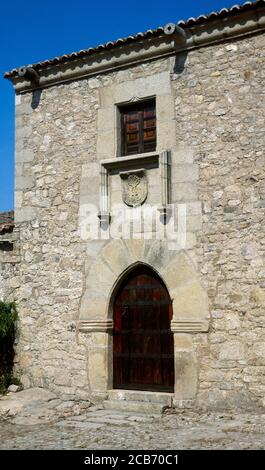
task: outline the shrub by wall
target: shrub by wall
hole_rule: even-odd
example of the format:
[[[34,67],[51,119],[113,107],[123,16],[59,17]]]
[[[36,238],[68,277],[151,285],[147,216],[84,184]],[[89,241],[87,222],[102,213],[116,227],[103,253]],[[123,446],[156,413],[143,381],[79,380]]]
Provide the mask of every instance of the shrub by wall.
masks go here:
[[[0,301],[0,393],[2,393],[7,389],[10,384],[14,382],[12,374],[14,359],[14,343],[16,331],[17,312],[16,307],[14,302],[8,302]]]

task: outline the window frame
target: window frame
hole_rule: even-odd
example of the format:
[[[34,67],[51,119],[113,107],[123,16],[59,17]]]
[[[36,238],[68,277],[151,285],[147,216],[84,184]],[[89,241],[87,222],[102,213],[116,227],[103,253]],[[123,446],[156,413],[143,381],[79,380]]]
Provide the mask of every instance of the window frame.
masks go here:
[[[119,118],[120,124],[119,128],[120,152],[119,151],[120,156],[129,156],[156,151],[157,143],[157,126],[156,105],[156,101],[155,97],[151,97],[134,103],[129,103],[123,104],[118,106],[119,112]],[[128,146],[126,146],[127,142],[126,136],[127,136],[125,117],[130,111],[137,111],[139,118],[134,122],[139,122],[139,137],[138,144],[138,150],[129,152]],[[154,109],[154,117],[149,119],[154,119],[155,123],[154,127],[150,127],[150,130],[155,130],[155,137],[153,142],[151,142],[151,148],[145,149],[145,145],[149,142],[144,140],[144,133],[146,129],[144,126],[144,110],[149,107]]]

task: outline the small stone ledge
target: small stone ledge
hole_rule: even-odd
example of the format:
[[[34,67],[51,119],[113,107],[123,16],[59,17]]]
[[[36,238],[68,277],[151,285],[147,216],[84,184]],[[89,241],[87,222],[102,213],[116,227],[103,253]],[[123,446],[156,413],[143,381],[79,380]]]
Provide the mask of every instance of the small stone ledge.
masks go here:
[[[109,170],[118,170],[125,167],[126,168],[130,167],[131,168],[138,167],[139,165],[157,163],[161,152],[150,152],[135,155],[134,156],[118,157],[110,159],[105,159],[101,160],[100,164]]]
[[[184,319],[176,320],[173,319],[171,323],[171,330],[173,333],[184,332],[186,333],[207,332],[209,331],[209,320],[205,319],[206,320],[196,321],[192,321],[188,319]]]
[[[96,320],[91,320],[93,321],[79,321],[78,326],[78,330],[83,333],[98,332],[104,332],[104,333],[112,331],[113,327],[113,320],[100,321]]]

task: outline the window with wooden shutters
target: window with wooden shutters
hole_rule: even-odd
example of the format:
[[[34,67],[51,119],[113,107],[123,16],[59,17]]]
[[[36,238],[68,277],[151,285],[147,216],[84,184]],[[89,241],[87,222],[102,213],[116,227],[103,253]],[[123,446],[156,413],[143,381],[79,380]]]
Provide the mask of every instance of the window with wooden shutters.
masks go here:
[[[122,156],[155,151],[156,149],[156,117],[155,100],[149,100],[144,102],[120,108],[121,120],[121,154]]]

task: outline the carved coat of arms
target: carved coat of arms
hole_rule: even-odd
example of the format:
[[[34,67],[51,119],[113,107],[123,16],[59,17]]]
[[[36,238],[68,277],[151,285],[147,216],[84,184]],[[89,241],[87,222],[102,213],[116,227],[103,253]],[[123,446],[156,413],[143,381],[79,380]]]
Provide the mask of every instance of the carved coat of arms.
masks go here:
[[[132,207],[136,207],[144,203],[146,199],[148,193],[148,189],[147,178],[145,168],[140,170],[136,170],[125,172],[120,172],[120,176],[122,180],[122,194],[123,200],[125,204]]]

